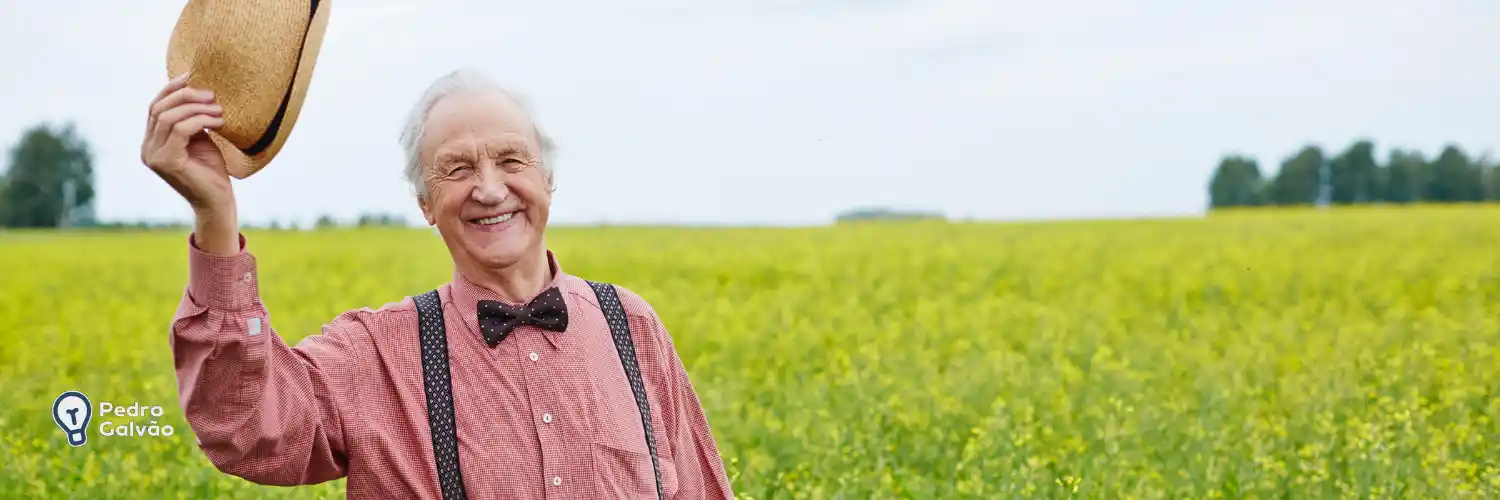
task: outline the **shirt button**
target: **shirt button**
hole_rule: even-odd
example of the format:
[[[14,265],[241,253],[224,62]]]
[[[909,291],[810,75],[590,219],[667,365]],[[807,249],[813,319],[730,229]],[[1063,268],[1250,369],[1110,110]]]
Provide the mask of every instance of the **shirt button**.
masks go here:
[[[558,476],[554,476],[554,478],[552,478],[552,485],[555,486],[560,486],[562,479]]]
[[[549,413],[544,413],[542,417],[543,422],[546,423],[551,423],[553,419],[552,415]]]
[[[252,274],[249,272],[245,272],[242,277],[242,281],[247,283],[251,281],[252,279]]]
[[[538,361],[539,357],[537,353],[533,352],[529,354],[529,359],[534,362]]]

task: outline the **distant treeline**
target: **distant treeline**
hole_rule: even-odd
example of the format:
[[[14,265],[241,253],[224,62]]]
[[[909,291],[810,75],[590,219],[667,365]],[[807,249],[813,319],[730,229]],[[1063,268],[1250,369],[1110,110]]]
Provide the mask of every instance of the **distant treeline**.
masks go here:
[[[285,221],[273,220],[267,223],[245,222],[241,223],[241,229],[258,230],[316,230],[341,228],[392,227],[409,227],[406,218],[400,215],[384,213],[365,213],[352,220],[341,221],[328,215],[319,216],[314,223],[301,226],[294,221]],[[122,220],[106,221],[90,220],[85,223],[73,224],[72,228],[84,228],[95,230],[187,230],[192,228],[192,222],[176,220],[162,221],[134,221]]]
[[[1500,165],[1487,156],[1473,158],[1458,146],[1450,144],[1430,159],[1420,151],[1400,148],[1391,150],[1383,163],[1376,159],[1372,140],[1359,140],[1335,156],[1327,156],[1317,145],[1309,145],[1283,158],[1274,177],[1264,177],[1256,158],[1240,155],[1228,155],[1222,158],[1209,183],[1210,209],[1220,208],[1277,205],[1338,205],[1376,203],[1468,203],[1500,200]]]
[[[879,220],[946,220],[944,214],[936,212],[908,210],[902,210],[883,207],[865,207],[846,211],[836,215],[835,222],[840,223]]]

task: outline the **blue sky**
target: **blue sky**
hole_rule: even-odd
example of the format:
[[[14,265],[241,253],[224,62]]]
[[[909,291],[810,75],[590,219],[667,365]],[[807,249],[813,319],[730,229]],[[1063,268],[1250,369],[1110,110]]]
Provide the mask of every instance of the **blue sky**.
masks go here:
[[[1390,146],[1418,148],[1432,154],[1451,140],[1476,155],[1500,149],[1500,65],[1494,64],[1500,3],[1485,1],[1190,2],[1186,1],[719,1],[545,2],[338,0],[306,105],[290,141],[270,168],[236,185],[243,222],[311,221],[322,213],[349,220],[364,212],[395,212],[417,222],[421,215],[400,175],[398,134],[403,114],[430,80],[460,66],[477,66],[528,96],[560,147],[553,223],[807,224],[824,222],[847,207],[885,205],[941,211],[951,216],[996,219],[1193,215],[1204,209],[1208,176],[1220,155],[1233,152],[1257,156],[1267,172],[1305,142],[1340,150],[1357,137],[1374,138],[1382,157]],[[0,141],[9,144],[36,121],[75,120],[96,152],[97,211],[103,219],[187,219],[191,212],[137,158],[147,102],[165,81],[165,44],[183,2],[74,0],[64,6],[12,1],[0,21],[0,62]]]

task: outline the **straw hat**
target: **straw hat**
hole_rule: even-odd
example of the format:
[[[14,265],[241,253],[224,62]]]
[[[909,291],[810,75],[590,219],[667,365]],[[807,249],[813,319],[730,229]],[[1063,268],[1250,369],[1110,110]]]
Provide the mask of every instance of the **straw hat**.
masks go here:
[[[168,79],[189,72],[188,86],[212,90],[216,103],[223,108],[224,125],[209,134],[224,156],[229,174],[242,180],[264,168],[277,154],[289,136],[301,109],[327,24],[331,0],[188,0],[173,31],[169,44],[167,59]]]

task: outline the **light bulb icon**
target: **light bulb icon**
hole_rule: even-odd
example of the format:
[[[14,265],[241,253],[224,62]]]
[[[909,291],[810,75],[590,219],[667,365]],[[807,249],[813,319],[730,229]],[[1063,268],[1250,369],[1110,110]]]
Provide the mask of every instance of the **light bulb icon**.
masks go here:
[[[88,398],[83,393],[76,391],[67,391],[58,396],[54,403],[52,412],[55,422],[66,434],[67,440],[70,445],[76,447],[84,445],[87,440],[87,426],[91,417],[91,404]]]

